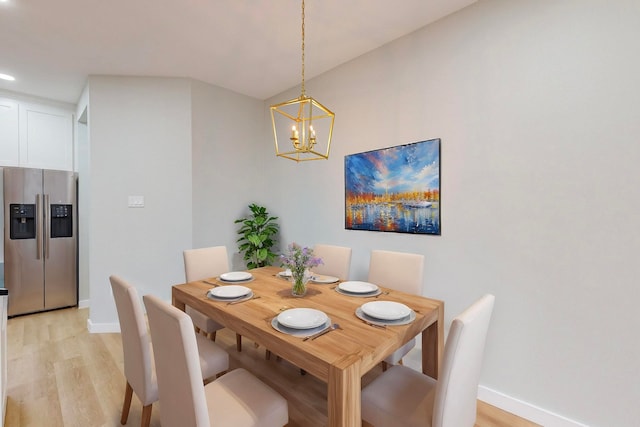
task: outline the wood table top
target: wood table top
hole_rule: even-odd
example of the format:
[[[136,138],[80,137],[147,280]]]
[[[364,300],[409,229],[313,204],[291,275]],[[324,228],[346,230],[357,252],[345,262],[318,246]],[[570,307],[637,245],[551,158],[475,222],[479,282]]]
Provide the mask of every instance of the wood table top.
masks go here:
[[[377,297],[352,297],[335,291],[337,284],[307,284],[307,295],[300,297],[291,296],[291,282],[276,275],[282,269],[275,267],[264,267],[250,270],[255,279],[242,285],[252,289],[256,299],[233,305],[208,298],[206,294],[212,288],[211,284],[199,281],[173,286],[173,303],[183,310],[185,303],[238,333],[251,339],[317,377],[328,381],[330,365],[343,370],[358,361],[360,366],[360,376],[365,373],[402,345],[442,318],[443,302],[381,287],[384,293]],[[315,340],[304,341],[300,338],[274,330],[271,323],[273,318],[286,309],[303,307],[321,310],[334,322],[342,327]],[[400,326],[388,326],[383,329],[368,325],[356,316],[355,310],[368,301],[393,301],[405,304],[416,312],[416,320],[409,324]],[[207,281],[224,285],[214,277]]]

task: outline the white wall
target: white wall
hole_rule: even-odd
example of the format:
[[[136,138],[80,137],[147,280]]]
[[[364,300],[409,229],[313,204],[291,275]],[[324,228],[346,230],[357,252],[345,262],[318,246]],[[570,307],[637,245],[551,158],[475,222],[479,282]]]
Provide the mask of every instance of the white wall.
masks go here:
[[[237,254],[236,231],[238,226],[233,222],[238,218],[248,215],[248,205],[253,202],[260,203],[265,200],[265,180],[260,172],[262,158],[254,148],[262,144],[264,124],[262,120],[263,102],[224,89],[199,82],[192,81],[192,120],[193,150],[192,154],[193,178],[193,247],[226,245],[232,267],[245,269],[241,256]]]
[[[487,347],[482,386],[591,426],[632,426],[638,417],[640,344],[636,338],[640,323],[634,311],[640,292],[635,284],[640,268],[635,260],[640,244],[635,218],[640,205],[634,187],[640,176],[636,166],[640,161],[637,77],[640,73],[640,12],[635,0],[604,2],[597,0],[484,0],[454,15],[307,82],[307,92],[337,113],[330,160],[299,164],[275,157],[266,106],[300,94],[297,87],[266,102],[260,112],[253,101],[224,91],[177,79],[140,79],[95,77],[90,80],[91,208],[91,321],[110,323],[116,319],[107,277],[115,272],[139,285],[141,293],[152,292],[168,299],[170,285],[183,279],[181,251],[186,247],[226,243],[230,251],[234,237],[231,222],[250,201],[265,205],[280,218],[283,242],[344,244],[353,247],[352,279],[365,279],[370,249],[378,248],[423,253],[427,260],[424,294],[446,301],[446,322],[486,291],[496,294],[497,303]],[[344,155],[437,137],[442,139],[442,237],[344,230]],[[147,206],[142,210],[126,208],[127,195],[145,195]],[[247,159],[239,168],[236,153]],[[256,124],[262,124],[262,135],[255,134]]]
[[[378,248],[421,253],[426,256],[425,294],[446,301],[446,322],[485,292],[495,293],[497,299],[481,382],[482,386],[591,426],[633,426],[639,417],[640,318],[637,314],[640,238],[637,218],[640,207],[637,184],[640,180],[640,127],[638,100],[640,96],[640,9],[636,0],[609,2],[594,0],[484,0],[437,23],[350,62],[307,83],[307,92],[337,113],[330,161],[298,164],[284,160],[265,161],[265,172],[273,181],[272,204],[289,207],[280,211],[284,242],[349,244],[354,249],[351,279],[365,279],[370,249]],[[432,138],[442,138],[442,237],[343,230],[343,155]],[[266,105],[295,96],[297,89],[269,100]]]
[[[91,239],[90,230],[91,217],[90,213],[91,199],[90,149],[89,132],[89,87],[87,86],[83,91],[76,110],[75,137],[75,150],[74,163],[78,177],[78,292],[79,306],[84,307],[88,304],[90,297],[90,255],[90,245]]]
[[[116,274],[136,284],[140,294],[153,293],[164,299],[170,300],[170,285],[183,281],[182,248],[191,246],[192,216],[192,197],[190,85],[188,80],[179,79],[108,77],[95,76],[89,79],[90,165],[90,236],[90,323],[101,325],[118,323],[108,278],[110,274]],[[129,195],[145,197],[145,208],[127,208]]]

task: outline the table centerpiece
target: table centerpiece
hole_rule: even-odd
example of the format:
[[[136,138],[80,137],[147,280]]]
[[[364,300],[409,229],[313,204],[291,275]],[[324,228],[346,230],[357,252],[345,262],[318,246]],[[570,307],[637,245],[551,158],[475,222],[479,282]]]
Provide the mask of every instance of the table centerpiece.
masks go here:
[[[306,285],[311,276],[309,269],[319,265],[323,264],[322,259],[314,256],[313,249],[306,247],[302,247],[294,242],[289,245],[285,254],[280,255],[281,264],[283,268],[291,270],[292,296],[304,296],[307,290]]]

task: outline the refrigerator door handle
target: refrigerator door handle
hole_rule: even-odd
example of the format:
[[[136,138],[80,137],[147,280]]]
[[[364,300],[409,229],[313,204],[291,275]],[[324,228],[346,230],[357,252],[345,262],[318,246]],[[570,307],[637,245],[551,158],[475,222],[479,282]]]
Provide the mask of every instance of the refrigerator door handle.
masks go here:
[[[36,259],[40,260],[43,249],[42,248],[42,221],[40,220],[42,216],[41,213],[41,207],[40,194],[36,194],[35,206],[36,214]]]
[[[49,257],[50,233],[47,233],[48,215],[50,211],[49,196],[50,195],[46,194],[42,197],[44,198],[43,221],[43,228],[44,250],[43,257],[48,260]]]

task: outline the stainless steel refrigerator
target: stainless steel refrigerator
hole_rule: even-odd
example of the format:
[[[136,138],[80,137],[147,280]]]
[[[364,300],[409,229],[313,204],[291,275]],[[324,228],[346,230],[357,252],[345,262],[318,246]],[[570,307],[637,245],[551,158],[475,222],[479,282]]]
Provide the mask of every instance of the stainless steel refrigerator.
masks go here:
[[[73,172],[22,168],[4,168],[4,227],[5,286],[9,291],[8,316],[12,316],[78,305],[77,257],[77,227],[76,178]]]

